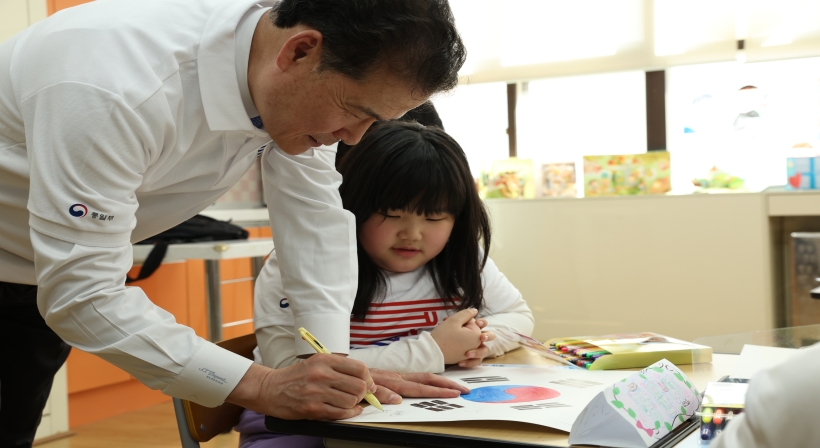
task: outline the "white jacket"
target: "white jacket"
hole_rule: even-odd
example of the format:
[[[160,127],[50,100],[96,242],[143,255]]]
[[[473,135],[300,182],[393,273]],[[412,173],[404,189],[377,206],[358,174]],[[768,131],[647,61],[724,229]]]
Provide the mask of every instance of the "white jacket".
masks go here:
[[[351,345],[350,357],[361,361],[370,367],[403,372],[425,372],[438,373],[444,370],[444,356],[430,333],[444,319],[455,312],[455,307],[444,304],[439,298],[431,277],[425,268],[421,267],[414,271],[400,274],[386,273],[388,291],[384,300],[372,304],[364,322],[350,321]],[[255,288],[254,319],[259,350],[255,353],[256,361],[272,368],[281,368],[297,362],[295,341],[302,341],[295,331],[294,318],[291,310],[299,299],[290,299],[283,289],[275,250],[259,275]],[[530,335],[533,329],[533,317],[521,294],[499,270],[492,260],[488,259],[482,274],[485,304],[478,316],[488,320],[487,330],[499,328],[523,334]],[[500,337],[487,343],[493,357],[499,356],[517,347],[518,344]],[[314,335],[314,329],[306,327]],[[324,345],[325,340],[317,337]]]
[[[197,337],[190,328],[177,324],[172,315],[153,305],[140,288],[124,287],[125,275],[132,265],[132,244],[178,224],[210,205],[241,178],[257,157],[263,157],[263,175],[274,236],[288,280],[284,288],[300,301],[298,307],[311,310],[303,325],[312,327],[338,351],[346,351],[350,310],[355,296],[357,274],[354,218],[342,208],[337,188],[342,179],[333,167],[334,148],[315,149],[301,156],[289,156],[268,142],[270,137],[251,123],[246,69],[251,39],[261,12],[258,0],[109,0],[89,3],[59,12],[0,45],[0,281],[39,285],[38,305],[49,326],[71,345],[111,361],[150,387],[209,406],[220,404],[247,371],[251,363]]]
[[[820,426],[817,421],[820,410],[820,342],[803,350],[790,361],[757,373],[751,380],[746,396],[744,412],[737,418],[733,419],[716,439],[712,441],[711,448],[803,448],[820,446]]]

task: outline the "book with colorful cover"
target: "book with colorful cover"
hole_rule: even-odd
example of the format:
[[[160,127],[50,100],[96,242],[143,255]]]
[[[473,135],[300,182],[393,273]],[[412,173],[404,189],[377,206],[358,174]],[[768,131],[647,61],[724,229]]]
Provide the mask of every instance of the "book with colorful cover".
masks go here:
[[[574,163],[546,163],[542,165],[541,191],[541,195],[545,197],[577,197],[576,180],[576,172]]]
[[[532,160],[528,159],[508,158],[510,159],[495,161],[492,166],[492,169],[484,185],[486,198],[501,198],[520,199],[525,198],[529,199],[535,197],[535,186]]]
[[[662,194],[671,190],[671,174],[669,153],[665,151],[653,151],[642,154],[624,155],[584,156],[584,186],[585,196],[614,196],[629,195]]]

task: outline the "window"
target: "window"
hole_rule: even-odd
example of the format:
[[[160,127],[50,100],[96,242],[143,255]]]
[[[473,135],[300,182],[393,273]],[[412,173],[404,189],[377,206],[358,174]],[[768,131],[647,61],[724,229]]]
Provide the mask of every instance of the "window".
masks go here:
[[[574,162],[579,185],[583,178],[583,155],[633,154],[646,152],[645,74],[641,71],[625,72],[535,80],[528,83],[519,96],[517,115],[518,139],[518,157],[533,160],[535,175],[539,177],[541,163]]]
[[[474,177],[478,177],[481,170],[490,168],[492,161],[508,158],[509,144],[507,133],[507,100],[505,83],[486,83],[473,85],[460,85],[452,92],[434,96],[432,100],[441,118],[445,130],[459,143],[466,153]]]
[[[704,176],[713,166],[746,180],[746,187],[753,191],[785,183],[786,171],[785,158],[797,152],[820,151],[820,58],[799,59],[741,64],[734,62],[675,67],[667,70],[667,139],[672,159],[673,172],[672,181],[674,191],[692,190],[691,179]]]

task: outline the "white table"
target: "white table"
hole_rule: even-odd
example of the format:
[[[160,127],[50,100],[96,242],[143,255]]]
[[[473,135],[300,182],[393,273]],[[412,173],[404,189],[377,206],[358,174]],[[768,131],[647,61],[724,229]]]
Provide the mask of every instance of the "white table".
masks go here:
[[[223,336],[220,260],[243,258],[252,258],[254,278],[258,275],[265,257],[273,250],[273,242],[270,237],[244,240],[216,241],[194,243],[174,244],[169,245],[163,262],[200,259],[205,261],[205,274],[207,289],[207,305],[208,339],[215,342],[222,340]],[[154,245],[133,245],[133,258],[135,264],[143,263]]]

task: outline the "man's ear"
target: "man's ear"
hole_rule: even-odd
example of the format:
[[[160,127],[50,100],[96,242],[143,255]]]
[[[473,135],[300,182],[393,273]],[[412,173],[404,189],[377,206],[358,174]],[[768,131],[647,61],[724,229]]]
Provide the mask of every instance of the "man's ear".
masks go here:
[[[306,65],[311,69],[320,62],[322,43],[322,35],[318,30],[309,29],[295,34],[288,39],[282,47],[277,57],[276,62],[280,70],[284,72],[296,65]]]

